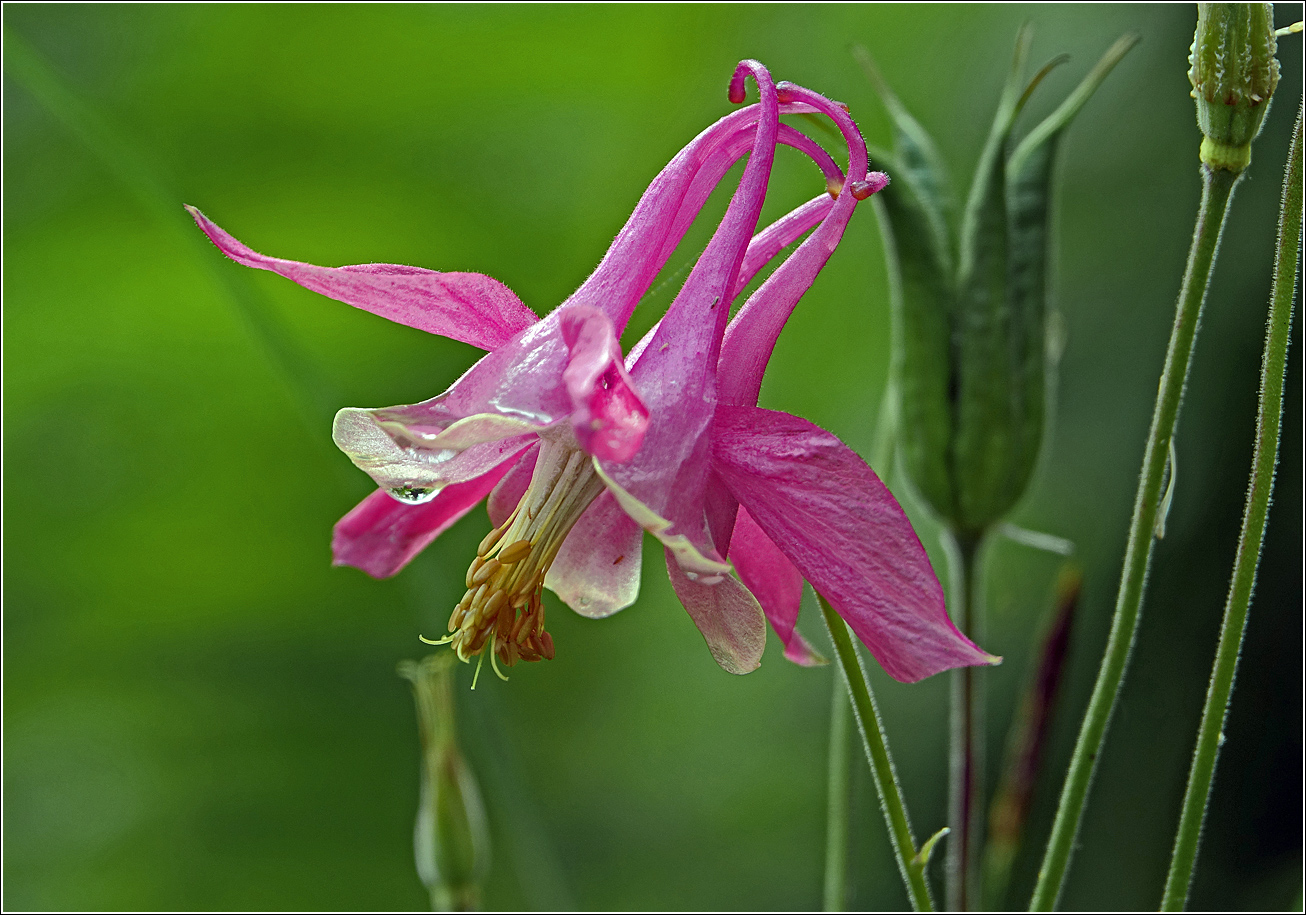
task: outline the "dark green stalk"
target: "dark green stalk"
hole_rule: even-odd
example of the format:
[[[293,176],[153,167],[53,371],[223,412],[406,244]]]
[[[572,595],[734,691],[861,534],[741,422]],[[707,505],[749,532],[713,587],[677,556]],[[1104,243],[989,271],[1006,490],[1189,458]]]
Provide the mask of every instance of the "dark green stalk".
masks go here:
[[[1134,642],[1149,565],[1167,455],[1178,418],[1200,316],[1230,200],[1241,174],[1202,165],[1203,193],[1143,459],[1114,616],[1100,670],[1070,763],[1053,827],[1030,906],[1031,910],[1051,910],[1060,895],[1094,771]]]
[[[846,909],[847,867],[850,804],[850,777],[849,739],[851,712],[847,690],[837,677],[832,677],[833,686],[829,743],[826,857],[824,880],[823,907],[825,912],[837,912]]]
[[[876,706],[863,668],[844,622],[827,602],[818,595],[818,599],[847,688],[890,835],[899,869],[914,910],[930,912],[935,910],[923,875],[928,856],[918,853]]]
[[[994,911],[1003,907],[1013,866],[1022,841],[1059,694],[1065,677],[1071,637],[1082,584],[1082,572],[1074,563],[1067,563],[1059,577],[1055,601],[1035,655],[1036,663],[1031,670],[1010,727],[1002,778],[989,808],[982,863],[982,908]]]
[[[984,807],[983,748],[984,740],[981,668],[963,667],[951,672],[951,735],[949,765],[949,823],[952,830],[947,847],[947,903],[951,911],[969,911],[979,904],[978,868],[980,839],[979,834]],[[982,536],[953,536],[951,606],[954,623],[973,641],[978,641],[980,572],[978,559]]]
[[[1236,670],[1262,546],[1277,461],[1282,414],[1284,383],[1302,231],[1303,185],[1301,151],[1302,114],[1299,110],[1286,168],[1269,315],[1263,356],[1256,440],[1240,538],[1227,599],[1222,626],[1161,907],[1162,911],[1181,911],[1186,903]]]

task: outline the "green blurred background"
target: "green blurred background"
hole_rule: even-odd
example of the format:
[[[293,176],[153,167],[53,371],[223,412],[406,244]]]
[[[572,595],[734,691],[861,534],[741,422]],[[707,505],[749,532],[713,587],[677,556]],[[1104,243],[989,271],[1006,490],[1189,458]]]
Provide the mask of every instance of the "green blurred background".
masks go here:
[[[1143,38],[1083,112],[1064,145],[1056,291],[1068,331],[1057,413],[1040,475],[1014,520],[1076,541],[1087,575],[1069,675],[1011,901],[1026,897],[1108,626],[1143,441],[1199,193],[1194,116],[1185,74],[1193,7],[531,6],[6,6],[4,10],[4,905],[24,909],[420,909],[427,901],[410,859],[419,760],[412,701],[394,663],[422,652],[417,633],[439,633],[487,520],[476,510],[390,582],[329,566],[330,527],[371,485],[329,442],[336,407],[414,402],[441,391],[477,357],[473,349],[384,321],[221,258],[180,209],[191,202],[258,251],[327,265],[381,261],[491,273],[543,314],[587,276],[652,176],[691,136],[728,111],[726,79],[743,56],[849,104],[869,140],[888,143],[887,120],[848,51],[863,42],[965,183],[973,169],[1021,20],[1035,22],[1034,59],[1072,54],[1037,93],[1022,127],[1053,108],[1122,31]],[[496,849],[485,901],[490,908],[782,909],[820,906],[830,672],[790,666],[773,640],[760,671],[739,679],[721,672],[669,589],[658,552],[648,548],[639,604],[606,622],[550,613],[559,658],[459,692],[464,745],[488,796]],[[1301,40],[1280,40],[1284,79],[1229,219],[1178,438],[1178,487],[1167,536],[1158,546],[1139,639],[1062,902],[1069,908],[1153,908],[1158,902],[1235,544],[1247,472],[1282,165],[1300,92]],[[1294,347],[1278,490],[1192,900],[1199,909],[1301,904],[1301,362]],[[889,356],[886,274],[874,215],[866,206],[780,341],[762,404],[810,417],[868,454]],[[991,774],[1060,560],[1005,541],[992,550],[986,647],[1008,659],[989,675]],[[874,678],[917,832],[943,826],[947,677],[906,686]],[[854,908],[906,905],[863,763],[855,766]],[[768,217],[820,192],[821,179],[797,154],[780,155]],[[642,308],[628,342],[663,310],[708,230],[708,214]],[[926,521],[921,533],[942,571],[936,537]],[[1283,5],[1280,26],[1301,17],[1300,5]],[[803,626],[825,643],[809,606]]]

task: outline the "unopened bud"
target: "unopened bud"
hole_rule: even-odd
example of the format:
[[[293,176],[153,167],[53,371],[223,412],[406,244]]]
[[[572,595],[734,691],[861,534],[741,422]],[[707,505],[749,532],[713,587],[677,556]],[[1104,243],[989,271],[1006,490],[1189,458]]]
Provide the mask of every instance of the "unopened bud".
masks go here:
[[[1200,153],[1201,160],[1211,168],[1240,172],[1250,163],[1252,142],[1259,133],[1279,79],[1272,6],[1267,3],[1199,3],[1197,24],[1189,59],[1189,76],[1196,105],[1198,122],[1203,135]]]
[[[416,661],[401,661],[398,674],[411,682],[416,701],[422,750],[422,775],[420,799],[413,838],[417,873],[430,892],[433,908],[440,911],[467,911],[477,907],[480,887],[489,865],[489,835],[485,811],[475,779],[457,745],[453,701],[453,671],[457,660],[452,652],[440,652]]]

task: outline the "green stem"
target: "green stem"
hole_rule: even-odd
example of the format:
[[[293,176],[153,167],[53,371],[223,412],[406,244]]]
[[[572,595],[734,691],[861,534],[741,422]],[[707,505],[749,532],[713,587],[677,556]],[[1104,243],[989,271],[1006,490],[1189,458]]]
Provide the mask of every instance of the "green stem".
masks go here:
[[[847,692],[838,677],[832,677],[833,684],[829,749],[826,854],[823,907],[826,912],[843,911],[846,907],[848,838],[849,832],[850,794],[849,738],[851,711]]]
[[[1239,544],[1225,608],[1221,632],[1191,768],[1162,903],[1161,911],[1181,911],[1186,903],[1233,684],[1263,541],[1277,460],[1282,413],[1284,383],[1302,231],[1303,184],[1301,154],[1302,115],[1299,110],[1285,174],[1274,276],[1262,369],[1256,440]]]
[[[818,600],[845,682],[891,838],[900,872],[915,911],[933,912],[933,905],[924,876],[926,861],[918,853],[876,705],[863,667],[844,622],[824,598],[818,594]]]
[[[846,907],[849,824],[851,809],[850,786],[850,750],[851,710],[846,689],[836,675],[832,680],[832,698],[829,745],[826,862],[823,901],[824,911],[842,911]],[[885,386],[878,412],[872,447],[871,464],[886,481],[892,472],[897,422],[897,393],[891,378]]]
[[[980,667],[963,667],[951,672],[951,734],[949,764],[949,823],[952,829],[947,848],[947,907],[953,911],[969,911],[979,903],[978,868],[979,830],[984,809],[983,746],[983,687]],[[980,579],[978,557],[983,535],[969,535],[945,534],[952,539],[950,562],[952,568],[951,611],[955,623],[972,641],[981,641],[981,635],[977,630],[980,619],[979,600]]]
[[[1135,638],[1148,569],[1167,456],[1176,425],[1200,317],[1229,202],[1241,174],[1202,166],[1203,193],[1144,455],[1114,616],[1102,663],[1071,760],[1051,834],[1030,906],[1031,910],[1050,910],[1058,900],[1072,853],[1090,784]]]

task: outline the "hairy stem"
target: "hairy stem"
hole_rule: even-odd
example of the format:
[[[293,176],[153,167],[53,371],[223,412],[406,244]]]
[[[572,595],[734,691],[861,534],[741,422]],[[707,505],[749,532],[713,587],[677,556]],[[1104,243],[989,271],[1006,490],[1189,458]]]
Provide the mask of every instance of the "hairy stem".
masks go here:
[[[877,709],[861,661],[854,647],[846,625],[824,598],[817,595],[851,701],[853,711],[863,742],[900,871],[914,910],[932,912],[933,905],[924,876],[925,862],[918,854]]]
[[[1031,910],[1046,910],[1054,907],[1062,889],[1091,782],[1135,638],[1147,576],[1167,456],[1177,422],[1197,330],[1228,207],[1241,174],[1202,166],[1203,193],[1144,455],[1112,625],[1098,675],[1073,754],[1050,837],[1030,906]]]
[[[1263,355],[1256,439],[1240,537],[1217,649],[1161,907],[1162,911],[1182,911],[1187,899],[1241,647],[1262,546],[1277,461],[1283,402],[1283,394],[1302,229],[1303,184],[1301,154],[1302,114],[1299,110],[1286,168],[1267,332]]]

